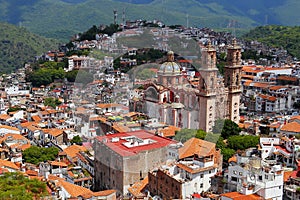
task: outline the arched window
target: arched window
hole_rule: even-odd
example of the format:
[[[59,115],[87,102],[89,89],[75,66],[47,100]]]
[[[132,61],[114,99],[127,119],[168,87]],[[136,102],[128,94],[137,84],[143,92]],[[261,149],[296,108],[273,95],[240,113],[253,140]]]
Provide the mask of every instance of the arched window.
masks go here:
[[[214,86],[214,79],[215,78],[211,77],[211,87],[213,90]]]

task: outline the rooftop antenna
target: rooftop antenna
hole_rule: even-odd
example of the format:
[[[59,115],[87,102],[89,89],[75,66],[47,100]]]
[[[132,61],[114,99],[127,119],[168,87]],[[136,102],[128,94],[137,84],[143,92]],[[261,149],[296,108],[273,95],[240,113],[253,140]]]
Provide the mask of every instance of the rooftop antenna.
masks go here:
[[[117,24],[117,10],[114,9],[113,11],[114,17],[114,24]]]
[[[165,23],[164,20],[164,14],[165,10],[164,6],[165,0],[162,0],[162,7],[161,20],[164,24]]]
[[[265,25],[268,25],[268,15],[265,15]]]
[[[125,27],[125,7],[123,7],[122,19],[123,27],[123,31]]]
[[[190,15],[186,14],[186,28],[190,27],[189,26],[189,16]]]
[[[235,39],[236,36],[236,28],[235,30],[236,26],[236,22],[238,21],[234,20],[230,20],[228,26],[228,28],[233,28],[232,34]]]

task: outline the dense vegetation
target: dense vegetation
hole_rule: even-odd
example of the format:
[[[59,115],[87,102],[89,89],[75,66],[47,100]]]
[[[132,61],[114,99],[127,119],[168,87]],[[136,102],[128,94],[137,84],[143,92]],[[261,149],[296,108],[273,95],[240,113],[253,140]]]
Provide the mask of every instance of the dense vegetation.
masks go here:
[[[55,147],[44,148],[44,147],[31,146],[31,147],[25,150],[22,155],[25,161],[26,162],[31,163],[36,165],[41,162],[48,161],[53,161],[57,157],[59,150]]]
[[[32,63],[31,68],[32,69],[27,70],[26,75],[26,79],[27,81],[32,83],[33,86],[37,86],[38,87],[42,85],[48,85],[56,80],[62,81],[65,77],[69,82],[75,82],[84,84],[84,85],[89,83],[93,81],[93,75],[90,73],[83,70],[80,70],[80,74],[79,72],[78,74],[79,70],[75,70],[67,72],[64,71],[64,68],[67,67],[67,63],[65,61],[61,62],[48,61],[44,62],[38,62]]]
[[[45,98],[44,103],[45,106],[50,106],[55,109],[55,108],[61,104],[62,102],[58,100],[60,99],[55,98],[47,97],[49,98]]]
[[[230,120],[226,119],[226,120],[219,119],[215,121],[215,125],[213,128],[214,133],[206,133],[205,131],[201,130],[187,129],[183,129],[177,132],[174,139],[183,143],[189,139],[193,137],[205,140],[216,144],[216,148],[220,149],[223,156],[223,160],[226,162],[230,157],[232,157],[237,150],[244,150],[251,147],[256,147],[259,142],[259,136],[254,136],[246,135],[248,136],[240,135],[239,134],[241,131],[237,124]]]
[[[102,33],[100,34],[106,34],[110,36],[114,33],[118,31],[121,31],[119,27],[119,25],[115,24],[111,24],[108,26],[106,26],[102,28],[98,27],[94,25],[89,29],[86,32],[82,33],[79,34],[79,39],[80,41],[87,40],[95,40],[96,38],[96,34]]]
[[[243,38],[250,41],[251,40],[256,40],[265,44],[266,44],[271,47],[282,47],[282,48],[287,50],[289,54],[290,54],[298,58],[300,58],[300,26],[296,26],[292,27],[288,26],[281,26],[274,25],[270,26],[263,26],[257,27],[248,33],[243,36]]]
[[[55,40],[46,39],[28,32],[25,28],[13,26],[6,23],[0,23],[0,73],[9,73],[19,68],[23,67],[25,62],[33,61],[37,55],[41,55],[41,54],[50,50],[57,49],[58,47],[58,42]]]
[[[114,60],[114,67],[115,69],[119,69],[120,68],[123,72],[127,72],[133,67],[129,65],[121,65],[120,60],[121,57],[124,59],[128,58],[129,59],[136,59],[137,63],[138,66],[147,63],[153,63],[157,61],[159,59],[163,58],[163,56],[167,53],[160,50],[155,49],[151,48],[146,48],[138,50],[136,55],[128,56],[128,54],[123,55],[121,56]]]
[[[188,9],[189,17],[189,26],[196,26],[218,28],[229,28],[238,30],[242,28],[250,28],[258,25],[271,24],[299,25],[299,14],[298,10],[300,3],[298,0],[261,0],[243,1],[221,0],[163,0],[111,0],[107,1],[83,0],[39,0],[22,1],[16,0],[2,0],[0,6],[0,20],[8,22],[17,25],[21,24],[33,32],[48,37],[60,39],[69,40],[73,35],[88,29],[92,25],[109,24],[113,22],[113,9],[118,10],[118,23],[120,23],[123,7],[126,11],[126,19],[145,19],[150,20],[155,19],[159,19],[163,21],[167,24],[186,24],[186,14]],[[233,23],[234,19],[237,22]]]
[[[46,184],[47,183],[42,182],[37,179],[29,179],[22,174],[20,173],[14,173],[10,172],[12,173],[5,173],[1,176],[0,181],[0,199],[19,199],[26,200],[39,199],[47,195]]]

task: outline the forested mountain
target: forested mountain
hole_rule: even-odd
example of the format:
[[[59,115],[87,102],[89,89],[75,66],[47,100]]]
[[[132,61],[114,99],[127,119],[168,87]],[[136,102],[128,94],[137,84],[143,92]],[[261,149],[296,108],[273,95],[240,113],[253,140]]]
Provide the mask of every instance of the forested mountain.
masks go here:
[[[271,47],[282,47],[282,48],[287,50],[290,55],[296,56],[299,60],[300,58],[300,26],[291,27],[289,26],[269,25],[271,26],[263,26],[257,27],[253,29],[243,36],[243,38],[250,41],[252,40],[256,40],[265,44],[266,44]]]
[[[293,25],[300,25],[300,12],[297,11],[300,6],[300,0],[253,0],[249,1],[233,0],[134,0],[25,0],[0,0],[0,20],[25,27],[32,32],[48,37],[60,39],[67,41],[73,35],[79,32],[86,30],[93,25],[108,24],[113,23],[113,10],[118,10],[118,22],[121,23],[123,9],[125,10],[126,20],[143,19],[151,20],[156,19],[161,20],[168,25],[175,24],[181,24],[186,25],[188,20],[188,26],[208,27],[212,28],[249,29],[258,26],[268,24]]]
[[[6,23],[0,23],[0,73],[6,73],[14,71],[16,69],[24,66],[24,63],[34,59],[36,56],[48,51],[58,49],[58,41],[53,39],[47,39],[29,32],[24,28],[17,27]]]

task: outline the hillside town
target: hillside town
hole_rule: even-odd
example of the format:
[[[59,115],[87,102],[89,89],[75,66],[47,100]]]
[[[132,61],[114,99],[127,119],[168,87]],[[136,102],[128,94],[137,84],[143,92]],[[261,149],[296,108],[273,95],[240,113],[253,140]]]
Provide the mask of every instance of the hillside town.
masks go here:
[[[161,21],[127,21],[120,31],[111,36],[104,34],[97,34],[94,40],[72,41],[72,50],[65,45],[56,50],[52,50],[36,57],[38,62],[67,62],[64,72],[78,71],[76,79],[72,82],[65,79],[56,79],[48,85],[37,85],[27,80],[28,72],[34,71],[34,66],[29,62],[15,72],[1,76],[0,123],[0,177],[9,172],[19,172],[30,179],[38,179],[46,184],[47,193],[43,199],[84,199],[88,200],[103,199],[111,200],[122,199],[184,199],[205,200],[270,199],[274,200],[289,199],[300,199],[300,64],[283,49],[268,47],[256,41],[250,43],[237,39],[230,33],[219,33],[207,28],[166,27]],[[231,145],[233,135],[245,138],[257,138],[257,143],[242,149],[232,147],[230,157],[224,155]],[[216,131],[217,121],[222,120],[226,127],[226,120],[235,125],[238,133],[229,132],[227,138],[223,133]],[[137,56],[148,53],[150,47],[163,54],[153,62],[138,60]],[[243,52],[250,49],[260,54],[268,55],[271,59],[252,60],[242,58]],[[90,55],[75,55],[67,56],[67,51],[77,51],[87,50],[92,52],[101,51],[105,56],[99,59]],[[46,149],[56,151],[54,157],[35,158],[35,154]],[[189,130],[202,130],[206,137],[186,137]],[[220,73],[219,58],[221,54],[226,54],[224,72]],[[88,81],[78,77],[86,72],[92,75]],[[218,136],[214,142],[207,137]],[[219,142],[222,135],[221,143],[228,147],[220,147]],[[139,44],[134,43],[135,39],[129,38],[139,38]],[[248,142],[244,138],[241,143]]]

